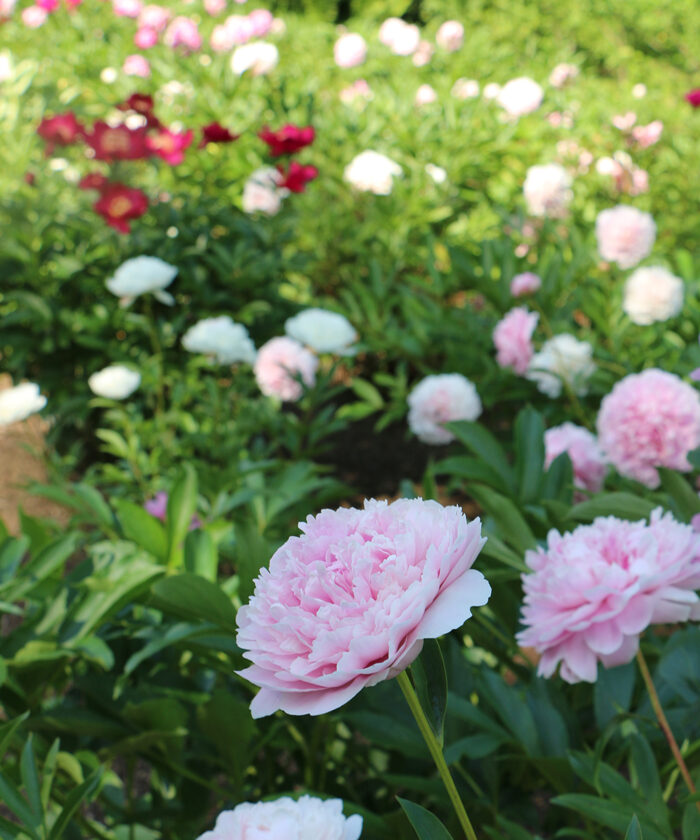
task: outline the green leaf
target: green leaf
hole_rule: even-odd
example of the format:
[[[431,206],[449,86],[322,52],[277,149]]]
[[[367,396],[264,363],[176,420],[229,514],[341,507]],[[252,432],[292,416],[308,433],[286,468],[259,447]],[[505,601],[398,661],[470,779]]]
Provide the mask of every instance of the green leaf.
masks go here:
[[[234,633],[236,632],[236,611],[229,597],[214,583],[190,572],[160,580],[152,586],[153,605],[164,611],[185,619],[212,622]]]
[[[636,669],[635,662],[612,668],[599,667],[598,676],[594,686],[593,696],[595,717],[598,728],[602,731],[617,714],[629,711],[635,681]]]
[[[30,734],[26,741],[21,754],[20,763],[20,773],[24,789],[31,808],[35,814],[38,821],[41,821],[43,808],[42,810],[41,792],[39,779],[33,747],[33,734]]]
[[[451,835],[439,819],[433,814],[421,806],[406,799],[397,796],[397,800],[415,831],[419,840],[453,840]]]
[[[190,463],[183,466],[182,475],[172,488],[168,499],[166,520],[168,564],[171,568],[178,564],[182,544],[190,528],[191,522],[196,509],[197,499],[197,475]]]
[[[625,492],[615,492],[611,493],[601,493],[591,499],[574,506],[569,513],[569,518],[584,522],[592,520],[600,516],[613,516],[634,521],[648,518],[651,512],[658,506],[652,502]]]
[[[121,527],[124,536],[158,559],[164,561],[167,556],[167,541],[164,527],[158,519],[147,512],[143,507],[126,500],[117,500],[116,506]]]
[[[677,472],[666,468],[657,468],[663,489],[668,493],[672,500],[675,511],[683,521],[689,522],[695,514],[700,513],[700,497],[697,492],[693,490],[684,476]]]
[[[455,456],[443,459],[434,465],[433,470],[436,475],[444,474],[456,477],[487,484],[508,495],[509,489],[501,475],[485,460],[467,456]]]
[[[635,813],[625,834],[625,840],[643,840],[643,836],[640,823],[638,818]]]
[[[513,472],[504,451],[494,436],[483,426],[477,423],[468,421],[458,421],[445,424],[446,428],[453,432],[457,438],[461,442],[478,457],[490,465],[499,475],[508,489],[513,492],[516,486]]]
[[[42,769],[41,792],[40,791],[41,802],[44,809],[48,808],[52,786],[58,762],[58,757],[60,744],[59,739],[55,739],[52,744],[46,756]]]
[[[189,532],[185,540],[184,553],[184,565],[186,571],[200,576],[216,583],[218,567],[218,554],[216,546],[210,534],[204,530],[198,529]]]
[[[420,655],[411,665],[411,671],[417,696],[434,734],[442,747],[444,741],[444,723],[447,701],[447,678],[444,661],[438,641],[434,639],[426,639]]]
[[[695,802],[691,802],[686,805],[683,813],[682,826],[682,840],[700,840],[700,813]]]
[[[261,568],[267,564],[272,553],[268,542],[252,521],[246,520],[235,523],[236,557],[235,563],[239,579],[238,593],[242,602],[246,602],[254,590],[254,580],[258,575]]]
[[[61,812],[57,818],[48,836],[48,840],[59,840],[62,836],[74,814],[83,802],[90,799],[97,789],[101,778],[101,769],[98,768],[80,785],[72,790],[66,798],[64,806]]]
[[[565,794],[551,799],[554,804],[573,809],[584,816],[621,833],[630,827],[630,809],[620,804],[601,799],[594,796],[583,794]],[[668,836],[662,834],[645,822],[644,827],[644,840],[668,840]]]
[[[376,387],[369,382],[360,378],[354,378],[351,383],[352,390],[367,404],[371,406],[373,410],[377,410],[383,406],[384,402],[383,397]]]
[[[573,468],[571,460],[567,452],[562,452],[551,463],[545,476],[542,491],[542,495],[544,499],[558,500],[570,505],[573,498]]]
[[[517,415],[514,428],[515,450],[515,464],[519,498],[524,503],[538,501],[541,495],[541,490],[543,479],[545,454],[544,441],[544,423],[540,414],[529,405]]]
[[[0,802],[24,823],[25,831],[33,838],[37,838],[37,833],[35,829],[39,826],[41,819],[40,815],[33,812],[28,805],[26,801],[10,781],[0,772]]]
[[[29,547],[29,540],[26,536],[18,539],[12,538],[7,538],[0,546],[0,585],[14,578],[21,561]]]
[[[2,757],[9,746],[11,741],[11,739],[17,729],[29,716],[31,712],[27,711],[22,714],[5,723],[0,726],[0,757]]]
[[[529,526],[513,502],[484,485],[470,485],[470,493],[475,500],[493,519],[498,529],[499,535],[502,539],[524,554],[527,550],[535,548],[536,540]]]

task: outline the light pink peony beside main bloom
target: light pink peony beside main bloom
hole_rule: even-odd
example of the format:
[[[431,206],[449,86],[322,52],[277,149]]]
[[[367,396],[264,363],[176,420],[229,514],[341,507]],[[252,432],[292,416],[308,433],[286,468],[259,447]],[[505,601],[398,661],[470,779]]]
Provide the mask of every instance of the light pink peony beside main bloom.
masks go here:
[[[290,538],[270,559],[269,570],[262,569],[249,604],[239,609],[237,642],[253,665],[239,673],[261,688],[250,706],[254,719],[281,710],[291,714],[323,714],[344,705],[364,688],[398,675],[419,655],[424,639],[436,638],[460,626],[470,617],[472,608],[486,603],[492,590],[481,573],[471,568],[485,541],[479,519],[468,522],[461,509],[419,499],[401,499],[393,502],[366,500],[363,509],[325,510],[299,526],[303,536]]]
[[[496,360],[500,367],[511,367],[517,374],[521,375],[525,373],[534,354],[534,349],[531,339],[539,319],[539,314],[530,312],[526,307],[516,307],[508,312],[498,323],[493,332],[493,340],[497,351]]]
[[[656,369],[649,369],[641,373],[630,375],[618,382],[610,393],[603,399],[597,420],[598,441],[606,456],[621,475],[632,478],[651,488],[657,487],[660,482],[656,467],[665,467],[681,471],[689,471],[691,467],[686,455],[700,445],[700,397],[695,389],[673,374]]]
[[[513,276],[510,287],[511,296],[518,297],[536,292],[541,286],[542,282],[539,276],[531,272],[524,272]]]
[[[542,654],[537,673],[549,678],[560,662],[560,676],[568,682],[596,681],[598,660],[607,668],[625,664],[633,658],[638,648],[640,635],[650,624],[700,619],[700,600],[694,591],[700,584],[700,537],[689,525],[681,524],[657,508],[649,521],[630,522],[611,517],[599,518],[564,535],[550,531],[546,548],[526,552],[525,561],[533,573],[523,575],[524,601],[522,619],[525,629],[516,636],[520,645],[534,648]]]
[[[616,263],[622,269],[631,268],[650,254],[656,237],[656,227],[651,215],[629,205],[619,205],[600,212],[596,220],[596,234],[599,253],[603,259]]]
[[[549,467],[556,457],[565,452],[569,455],[573,467],[574,483],[577,487],[593,492],[598,492],[602,487],[607,470],[607,463],[594,435],[586,428],[567,422],[559,426],[547,429],[544,436],[545,450],[545,468]]]
[[[307,386],[312,386],[315,381],[315,374],[318,367],[318,358],[294,339],[287,337],[276,337],[270,340],[259,349],[254,366],[256,380],[263,394],[276,397],[283,401],[296,401],[302,396],[303,388],[297,377]]]
[[[482,411],[482,404],[475,386],[470,380],[460,374],[453,374],[428,375],[416,385],[408,396],[409,413],[408,424],[412,432],[422,441],[429,444],[446,444],[454,440],[454,435],[442,425],[447,422],[463,420],[473,421],[477,419]]]

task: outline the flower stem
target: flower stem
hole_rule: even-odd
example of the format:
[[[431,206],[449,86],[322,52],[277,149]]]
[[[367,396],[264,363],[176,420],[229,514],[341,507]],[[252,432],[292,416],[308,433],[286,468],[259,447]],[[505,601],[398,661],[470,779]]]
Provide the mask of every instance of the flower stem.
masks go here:
[[[643,653],[639,647],[636,655],[637,661],[650,698],[651,703],[661,728],[668,742],[679,770],[691,794],[696,794],[696,789],[682,755],[680,749],[669,725],[662,707]],[[700,812],[700,802],[696,802],[696,806]]]
[[[478,840],[460,797],[438,741],[435,736],[425,715],[406,671],[402,671],[398,676],[397,680],[412,713],[434,761],[465,834],[468,840]]]

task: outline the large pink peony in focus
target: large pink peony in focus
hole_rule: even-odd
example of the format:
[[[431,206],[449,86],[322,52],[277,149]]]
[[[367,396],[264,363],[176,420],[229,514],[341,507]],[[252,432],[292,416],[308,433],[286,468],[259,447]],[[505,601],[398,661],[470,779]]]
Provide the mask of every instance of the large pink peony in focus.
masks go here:
[[[497,352],[496,361],[500,367],[511,367],[517,374],[522,375],[526,372],[533,355],[534,350],[531,339],[539,319],[538,313],[529,312],[526,307],[516,307],[508,312],[498,323],[493,332],[493,339]]]
[[[572,464],[575,486],[593,492],[598,492],[602,487],[607,470],[607,463],[594,435],[585,428],[566,421],[563,425],[547,429],[544,436],[545,448],[545,467],[549,468],[554,459],[564,452],[568,454]]]
[[[296,401],[302,396],[303,390],[299,377],[306,386],[314,385],[318,361],[316,356],[294,339],[286,337],[277,337],[270,340],[259,349],[254,366],[254,372],[259,387],[263,394],[276,397],[283,401]]]
[[[656,369],[649,369],[641,373],[627,376],[615,385],[611,393],[603,399],[597,420],[598,441],[606,456],[620,474],[634,479],[653,489],[659,485],[659,477],[656,468],[660,466],[688,472],[691,468],[686,455],[700,445],[700,398],[696,390],[673,374]]]
[[[611,517],[599,518],[564,535],[550,531],[545,548],[527,552],[525,560],[533,573],[523,575],[524,601],[522,619],[525,629],[516,636],[520,645],[534,648],[542,654],[537,673],[550,677],[561,662],[560,676],[569,683],[596,680],[598,660],[607,668],[630,662],[637,650],[640,635],[650,624],[700,619],[700,600],[694,591],[700,584],[700,537],[689,525],[681,524],[657,508],[649,521],[630,522]]]
[[[620,205],[600,212],[596,220],[596,234],[599,253],[603,259],[616,263],[622,269],[631,268],[648,256],[652,249],[656,235],[656,226],[651,215],[628,205]]]
[[[367,500],[363,509],[325,510],[300,525],[302,536],[290,538],[270,559],[269,570],[262,569],[249,604],[239,609],[237,642],[253,665],[239,673],[261,688],[251,705],[252,717],[259,718],[280,710],[293,714],[322,714],[342,706],[364,688],[400,674],[419,654],[424,639],[436,638],[460,626],[470,617],[472,607],[485,605],[492,589],[481,573],[471,568],[485,541],[479,519],[468,522],[461,509],[419,499],[401,499],[394,502]]]

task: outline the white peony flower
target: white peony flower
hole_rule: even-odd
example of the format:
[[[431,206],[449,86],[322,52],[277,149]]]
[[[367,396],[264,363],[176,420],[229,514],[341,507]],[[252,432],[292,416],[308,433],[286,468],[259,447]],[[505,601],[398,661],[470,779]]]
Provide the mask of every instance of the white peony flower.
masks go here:
[[[301,343],[306,345],[318,353],[331,353],[348,354],[351,350],[351,346],[358,338],[357,333],[352,325],[344,316],[334,312],[320,308],[309,308],[288,319],[285,324],[285,331],[287,335]]]
[[[684,292],[683,281],[663,267],[654,266],[637,269],[626,281],[624,294],[623,309],[633,323],[640,325],[648,325],[656,321],[664,321],[676,316],[682,311]]]
[[[289,192],[287,189],[278,187],[283,178],[282,174],[275,167],[263,167],[254,171],[245,183],[242,198],[242,206],[245,213],[261,212],[269,216],[276,215],[280,210],[283,198],[287,196]]]
[[[305,794],[295,801],[288,797],[265,802],[239,804],[232,810],[223,812],[218,815],[214,829],[204,833],[196,840],[243,840],[256,838],[274,840],[345,840],[358,840],[362,831],[362,817],[358,815],[344,817],[342,799],[323,800]]]
[[[117,296],[130,300],[142,294],[152,292],[156,298],[162,302],[171,305],[175,302],[173,297],[163,290],[170,285],[178,272],[177,268],[156,257],[146,256],[140,256],[125,261],[106,282],[108,290]]]
[[[371,192],[377,195],[389,195],[392,190],[394,177],[400,177],[403,169],[394,161],[382,154],[372,150],[366,150],[355,157],[344,170],[344,179],[358,190]]]
[[[41,395],[37,384],[28,382],[0,391],[0,427],[27,419],[31,415],[42,410],[45,406],[47,401],[45,396]]]
[[[528,169],[523,189],[528,211],[532,216],[558,218],[564,216],[567,208],[573,197],[573,193],[571,189],[572,179],[565,169],[557,163],[533,166]]]
[[[593,348],[588,342],[578,340],[570,334],[560,334],[545,342],[540,351],[532,357],[525,377],[535,383],[541,392],[553,398],[559,397],[564,382],[568,383],[576,395],[584,395],[587,391],[587,381],[596,369],[592,360]]]
[[[253,76],[265,75],[270,72],[277,64],[279,60],[279,53],[277,48],[274,44],[263,41],[244,44],[236,48],[231,57],[230,65],[234,74],[241,75],[249,70]]]
[[[93,393],[100,397],[110,399],[119,400],[127,398],[138,388],[141,381],[141,375],[135,371],[122,365],[111,365],[91,375],[88,379],[88,384]]]
[[[512,117],[519,117],[530,113],[539,108],[543,98],[543,90],[537,82],[527,77],[518,77],[507,82],[500,90],[496,98],[499,105]]]
[[[651,215],[629,205],[619,205],[613,208],[601,211],[596,218],[596,235],[599,253],[603,259],[616,263],[622,269],[631,268],[649,255],[654,245],[656,234],[656,226]]]
[[[476,421],[482,411],[482,404],[475,386],[470,380],[460,374],[442,374],[427,376],[417,384],[408,396],[409,413],[408,418],[408,426],[421,441],[431,444],[446,444],[454,440],[454,435],[442,426],[446,422],[462,420]]]
[[[486,85],[483,90],[483,95],[485,99],[490,100],[495,100],[499,96],[502,89],[498,83],[492,82]]]
[[[425,171],[436,184],[443,184],[447,179],[447,173],[445,169],[429,162],[425,167]]]
[[[456,98],[463,100],[478,97],[480,89],[478,81],[468,79],[461,77],[456,80],[451,89],[451,94]]]
[[[202,319],[187,330],[182,339],[182,346],[190,352],[213,356],[219,364],[232,364],[238,362],[255,363],[256,350],[245,326],[235,322],[228,316],[224,316]]]

